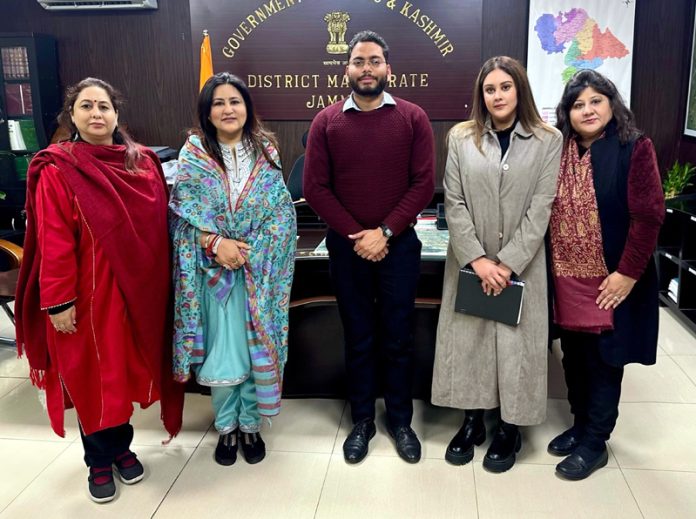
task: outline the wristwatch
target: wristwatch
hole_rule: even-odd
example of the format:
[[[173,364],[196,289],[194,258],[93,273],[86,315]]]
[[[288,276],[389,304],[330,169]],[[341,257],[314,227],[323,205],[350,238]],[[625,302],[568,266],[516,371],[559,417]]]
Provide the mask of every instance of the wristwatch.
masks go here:
[[[383,236],[388,240],[394,235],[393,231],[385,224],[381,224],[380,227],[382,231]]]

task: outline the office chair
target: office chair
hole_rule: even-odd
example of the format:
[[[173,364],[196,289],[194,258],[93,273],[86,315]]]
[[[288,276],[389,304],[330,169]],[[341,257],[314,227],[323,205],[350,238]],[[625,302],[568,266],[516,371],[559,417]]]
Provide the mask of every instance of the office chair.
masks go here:
[[[305,154],[303,153],[298,157],[293,165],[288,177],[287,186],[292,198],[293,202],[299,202],[303,197],[303,191],[302,187],[303,183],[303,173]],[[308,131],[305,131],[302,137],[302,142],[304,149],[306,146]]]
[[[14,314],[9,305],[15,298],[15,294],[19,270],[23,256],[23,248],[4,239],[0,239],[0,252],[3,258],[3,265],[9,269],[0,272],[0,306],[9,318],[13,325],[15,324]],[[14,338],[0,337],[0,345],[6,345],[15,346],[16,342]]]

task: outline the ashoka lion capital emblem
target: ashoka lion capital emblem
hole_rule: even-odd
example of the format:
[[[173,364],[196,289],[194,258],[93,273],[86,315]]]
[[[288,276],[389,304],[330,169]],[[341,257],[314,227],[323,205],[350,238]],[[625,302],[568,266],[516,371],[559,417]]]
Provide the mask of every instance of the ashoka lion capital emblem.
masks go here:
[[[347,23],[350,19],[350,16],[345,12],[336,11],[328,13],[324,16],[324,21],[327,22],[327,29],[330,35],[330,40],[326,47],[327,52],[330,54],[344,54],[348,52],[348,46],[345,40],[345,35],[347,31]]]

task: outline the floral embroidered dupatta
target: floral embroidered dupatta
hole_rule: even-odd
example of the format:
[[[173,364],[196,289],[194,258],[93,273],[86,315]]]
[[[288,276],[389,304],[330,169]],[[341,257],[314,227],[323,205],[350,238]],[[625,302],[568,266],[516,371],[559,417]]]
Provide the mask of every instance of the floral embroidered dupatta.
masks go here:
[[[599,286],[608,274],[603,251],[603,241],[593,177],[590,149],[580,158],[576,139],[569,139],[562,155],[557,196],[553,204],[550,222],[552,269],[554,284],[554,322],[564,329],[598,334],[613,327],[613,309],[600,310],[595,301],[599,293]]]
[[[202,289],[197,269],[202,268],[207,284],[222,304],[229,296],[235,280],[233,271],[227,271],[206,256],[198,241],[200,231],[213,232],[251,245],[244,268],[250,322],[246,325],[253,372],[257,388],[258,408],[262,416],[273,416],[279,413],[283,370],[287,358],[288,314],[296,244],[296,222],[295,211],[281,172],[270,165],[263,154],[259,152],[250,176],[234,208],[230,206],[229,186],[226,173],[204,149],[199,137],[191,136],[182,149],[179,158],[180,168],[170,202],[170,227],[174,248],[175,321],[174,326],[174,375],[177,380],[184,381],[190,377],[190,366],[204,362],[205,348],[201,304]],[[277,152],[267,143],[267,150],[278,164]]]

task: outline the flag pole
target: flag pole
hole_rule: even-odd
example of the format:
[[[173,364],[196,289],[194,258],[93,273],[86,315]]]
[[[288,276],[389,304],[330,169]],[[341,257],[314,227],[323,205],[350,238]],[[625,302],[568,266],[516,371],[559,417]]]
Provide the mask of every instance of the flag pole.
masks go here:
[[[200,62],[199,85],[199,90],[201,90],[206,81],[213,75],[212,53],[209,34],[206,28],[203,32],[203,39],[200,50]]]

